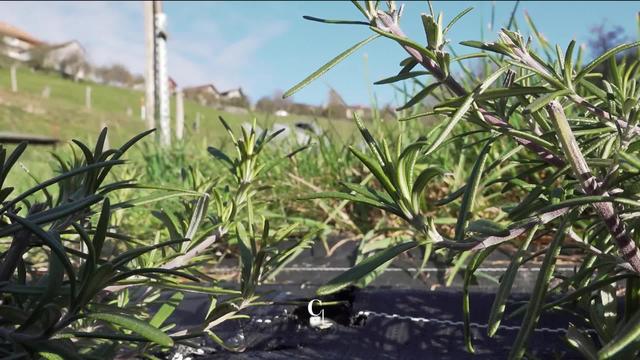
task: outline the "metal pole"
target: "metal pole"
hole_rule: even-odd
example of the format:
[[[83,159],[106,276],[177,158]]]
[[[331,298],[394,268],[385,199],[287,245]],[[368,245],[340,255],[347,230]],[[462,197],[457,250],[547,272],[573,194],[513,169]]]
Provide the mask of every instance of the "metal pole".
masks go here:
[[[151,129],[156,127],[154,111],[155,109],[155,59],[155,49],[154,10],[154,5],[152,1],[143,1],[144,11],[144,22],[145,40],[146,56],[145,77],[144,120],[146,120],[147,128]]]
[[[170,110],[169,85],[167,67],[166,41],[167,37],[166,30],[166,24],[167,22],[166,15],[162,13],[160,1],[154,1],[154,7],[155,19],[154,23],[155,31],[155,53],[156,97],[156,104],[155,108],[157,120],[160,126],[160,141],[161,145],[166,146],[170,145],[171,141],[170,124]]]

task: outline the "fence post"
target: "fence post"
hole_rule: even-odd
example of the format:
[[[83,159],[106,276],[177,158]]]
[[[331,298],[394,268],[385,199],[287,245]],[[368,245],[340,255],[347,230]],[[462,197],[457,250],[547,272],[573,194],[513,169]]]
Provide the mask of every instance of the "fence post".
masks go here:
[[[10,69],[11,83],[11,89],[14,93],[18,91],[18,84],[16,70],[16,66],[17,65],[13,64]]]
[[[200,127],[200,122],[201,116],[200,112],[197,112],[196,115],[195,120],[193,126],[194,131],[198,131]]]
[[[92,91],[90,86],[88,86],[86,87],[85,98],[85,105],[88,110],[91,110],[92,104],[91,97],[91,93]]]
[[[184,128],[184,99],[182,90],[176,91],[176,137],[179,141],[183,138]]]
[[[140,112],[140,118],[143,122],[146,118],[146,106],[144,98],[141,99]]]

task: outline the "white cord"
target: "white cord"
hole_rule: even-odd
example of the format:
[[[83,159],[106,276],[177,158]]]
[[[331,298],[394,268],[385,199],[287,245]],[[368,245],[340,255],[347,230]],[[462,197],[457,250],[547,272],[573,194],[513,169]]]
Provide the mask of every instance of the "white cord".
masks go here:
[[[393,319],[406,320],[419,323],[421,322],[439,324],[451,326],[464,326],[464,321],[457,321],[442,319],[405,316],[397,314],[390,314],[381,312],[369,311],[359,311],[357,315],[367,317],[372,316]],[[537,332],[560,333],[564,334],[568,331],[564,328],[555,328],[541,327],[533,330]],[[521,327],[517,326],[500,325],[500,329],[515,331],[520,330]],[[470,322],[470,327],[481,328],[485,329],[488,328],[488,324],[483,324]],[[588,332],[593,332],[593,330],[588,330]]]
[[[363,310],[358,312],[356,316],[375,317],[380,317],[390,319],[405,320],[418,323],[429,323],[450,326],[464,326],[464,322],[444,319],[407,316],[403,315],[372,311],[367,310]],[[276,315],[272,317],[257,318],[255,317],[250,320],[251,323],[266,324],[270,324],[275,322],[280,319],[287,319],[287,316]],[[533,330],[536,332],[545,333],[566,334],[567,329],[563,328],[558,328],[540,327]],[[522,327],[501,324],[498,329],[510,331],[519,331]],[[484,329],[488,328],[488,324],[485,324],[470,322],[470,327]],[[595,330],[588,329],[586,332],[591,333],[595,333]]]

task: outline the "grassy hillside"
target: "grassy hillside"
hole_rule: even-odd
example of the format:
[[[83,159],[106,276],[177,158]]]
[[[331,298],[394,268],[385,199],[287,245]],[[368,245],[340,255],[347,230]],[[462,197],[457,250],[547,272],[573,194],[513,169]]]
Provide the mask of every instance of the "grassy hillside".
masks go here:
[[[58,75],[31,71],[27,68],[19,68],[17,72],[18,80],[18,93],[11,92],[9,68],[0,68],[0,131],[8,131],[55,137],[65,141],[56,148],[31,146],[23,157],[25,167],[40,178],[50,175],[52,159],[50,152],[64,150],[65,143],[72,139],[78,139],[92,144],[104,123],[109,129],[109,139],[111,146],[116,146],[145,129],[145,122],[140,119],[140,107],[143,100],[143,92],[91,83],[78,83],[62,78]],[[217,145],[224,133],[217,116],[222,116],[234,127],[238,127],[244,122],[250,121],[255,117],[263,128],[275,122],[288,123],[302,120],[314,121],[307,117],[297,115],[279,118],[259,113],[242,115],[225,113],[212,108],[202,106],[190,100],[185,100],[185,141],[192,144],[202,144],[204,153],[206,144]],[[332,121],[320,118],[316,121],[324,129],[345,140],[351,135],[353,128],[351,122],[340,120]],[[85,109],[85,90],[88,85],[92,87],[92,110]],[[197,113],[201,114],[200,129],[194,132],[193,126]],[[50,94],[48,98],[41,96],[46,86],[50,87]],[[22,181],[23,176],[15,175],[9,181]],[[175,99],[171,100],[172,115],[175,108]],[[132,116],[128,116],[127,112],[130,107]]]
[[[47,74],[24,68],[18,68],[18,94],[10,93],[9,68],[0,68],[0,125],[4,131],[30,132],[55,136],[62,139],[85,138],[97,131],[103,122],[114,130],[114,139],[120,139],[122,135],[127,137],[143,129],[145,124],[140,118],[140,108],[144,94],[138,91],[96,84],[78,83],[62,78],[56,74]],[[220,127],[217,118],[221,115],[231,124],[236,126],[255,117],[263,124],[275,122],[288,123],[300,120],[313,120],[307,117],[294,115],[277,119],[260,113],[241,115],[227,113],[186,100],[185,105],[186,128],[192,127],[198,111],[201,115],[201,127],[198,134],[192,134],[199,137],[215,138],[220,135]],[[337,127],[337,134],[343,135],[352,129],[351,124],[345,121],[329,121],[325,119],[318,119],[319,124],[326,129]],[[85,110],[85,90],[88,85],[92,87],[92,111]],[[43,90],[48,86],[51,94],[48,99],[42,97]],[[133,116],[127,117],[127,109],[131,109]],[[175,110],[175,98],[170,106]]]

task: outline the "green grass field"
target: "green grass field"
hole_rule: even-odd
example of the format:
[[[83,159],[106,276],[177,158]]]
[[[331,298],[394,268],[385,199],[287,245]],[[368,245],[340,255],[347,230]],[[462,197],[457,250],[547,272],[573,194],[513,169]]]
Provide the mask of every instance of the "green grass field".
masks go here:
[[[109,142],[112,147],[120,145],[131,137],[145,129],[145,122],[140,119],[140,108],[144,94],[140,91],[91,83],[80,83],[65,79],[56,74],[36,72],[24,67],[18,68],[18,93],[11,92],[9,68],[0,68],[0,131],[13,132],[55,137],[63,141],[55,147],[30,146],[22,157],[24,167],[41,179],[51,175],[52,151],[64,151],[70,139],[78,139],[89,144],[93,143],[103,125],[109,128]],[[226,134],[217,118],[222,115],[233,128],[239,128],[243,122],[250,122],[255,117],[259,125],[264,128],[275,122],[282,123],[291,123],[297,121],[314,121],[314,119],[304,116],[275,117],[260,113],[252,113],[241,115],[228,113],[209,107],[202,106],[194,101],[185,100],[185,142],[202,145],[202,153],[206,152],[206,145],[218,146]],[[345,141],[350,137],[355,127],[348,121],[320,118],[315,119],[320,127]],[[92,87],[92,110],[85,108],[85,93],[87,85]],[[24,174],[13,173],[8,181],[19,182],[24,180]],[[200,113],[200,126],[197,131],[193,128],[197,112]],[[50,94],[47,99],[42,96],[44,88],[50,87]],[[175,99],[171,100],[172,115],[175,108]],[[126,113],[131,109],[131,117]]]

